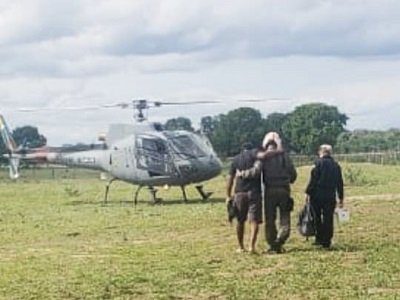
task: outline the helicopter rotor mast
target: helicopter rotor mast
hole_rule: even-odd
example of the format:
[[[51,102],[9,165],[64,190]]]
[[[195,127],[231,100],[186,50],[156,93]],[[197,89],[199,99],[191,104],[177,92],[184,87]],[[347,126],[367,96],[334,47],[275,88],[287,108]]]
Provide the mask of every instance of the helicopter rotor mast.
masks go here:
[[[136,100],[132,100],[132,107],[134,111],[134,119],[139,123],[147,120],[147,114],[145,114],[145,110],[146,111],[153,107],[169,106],[186,105],[209,104],[217,104],[221,102],[217,101],[202,101],[180,102],[169,102],[153,101],[149,101],[145,99],[140,99]],[[123,108],[127,108],[129,107],[129,103],[120,103],[119,106]]]

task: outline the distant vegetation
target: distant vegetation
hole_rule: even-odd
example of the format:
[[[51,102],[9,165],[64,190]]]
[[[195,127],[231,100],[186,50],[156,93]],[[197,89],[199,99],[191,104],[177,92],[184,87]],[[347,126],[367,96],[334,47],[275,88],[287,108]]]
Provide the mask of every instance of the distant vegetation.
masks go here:
[[[27,148],[37,148],[46,145],[47,141],[46,137],[44,135],[40,134],[38,128],[33,126],[25,126],[19,127],[13,130],[12,134],[17,146],[23,146]],[[1,156],[6,152],[6,148],[4,142],[0,137],[0,162],[4,162],[4,158]]]
[[[287,114],[279,113],[273,113],[264,118],[259,110],[247,107],[239,108],[217,116],[206,116],[201,119],[201,129],[210,139],[216,151],[222,156],[230,156],[235,154],[244,142],[252,142],[255,146],[259,146],[266,132],[271,131],[276,131],[281,135],[287,148],[294,152],[301,154],[310,154],[315,152],[319,144],[324,143],[336,144],[337,139],[340,134],[345,132],[345,127],[348,117],[339,111],[337,107],[328,105],[321,103],[312,103],[297,107],[294,111]],[[192,125],[189,119],[182,117],[168,120],[165,125],[166,129],[181,129],[190,130]],[[182,124],[182,126],[173,126],[171,125]]]
[[[400,151],[400,129],[389,129],[391,130],[383,131],[357,130],[349,132],[345,132],[339,135],[337,142],[337,150],[343,153],[368,152],[376,152],[392,150]]]
[[[400,150],[400,129],[393,129],[385,131],[360,130],[350,131],[344,129],[349,118],[336,107],[321,103],[312,103],[299,106],[289,113],[273,113],[264,117],[259,110],[247,107],[238,108],[216,116],[204,116],[201,120],[201,131],[208,136],[218,154],[224,158],[236,154],[244,142],[251,142],[258,147],[267,131],[277,131],[282,137],[286,148],[295,153],[299,154],[310,155],[314,154],[321,143],[328,143],[334,146],[337,153],[348,153],[375,152],[393,150]],[[29,148],[39,147],[46,144],[46,139],[35,126],[24,126],[14,129],[13,135],[18,145],[24,145]],[[196,131],[190,119],[185,117],[170,118],[163,126],[168,130],[179,130]],[[5,153],[5,146],[0,138],[0,154]]]
[[[400,151],[400,129],[392,129],[385,131],[361,130],[351,131],[344,129],[349,118],[336,107],[320,103],[312,103],[299,106],[291,113],[273,113],[263,117],[260,111],[252,108],[239,108],[217,116],[206,116],[201,119],[201,131],[209,137],[217,153],[224,157],[231,156],[237,153],[242,143],[251,141],[255,146],[259,146],[266,132],[275,131],[279,133],[283,139],[286,148],[296,154],[311,155],[315,154],[319,144],[328,143],[335,147],[335,152],[344,154],[355,153],[389,151]],[[193,131],[193,127],[190,119],[183,117],[179,117],[168,120],[165,125],[165,129],[172,130],[179,129]]]

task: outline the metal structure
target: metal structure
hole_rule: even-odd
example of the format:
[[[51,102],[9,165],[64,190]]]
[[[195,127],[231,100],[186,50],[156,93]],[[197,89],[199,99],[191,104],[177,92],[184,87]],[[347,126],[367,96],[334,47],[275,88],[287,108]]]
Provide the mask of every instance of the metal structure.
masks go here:
[[[150,108],[165,106],[173,106],[223,103],[219,101],[200,101],[180,102],[150,101],[143,99],[126,102],[121,102],[109,104],[80,107],[44,108],[23,108],[18,110],[22,112],[51,111],[63,110],[74,111],[108,109],[133,109],[135,124],[113,124],[109,126],[108,133],[100,139],[103,143],[100,147],[84,149],[44,147],[44,148],[20,151],[17,147],[3,117],[0,114],[0,132],[8,151],[7,157],[10,163],[10,178],[15,179],[19,178],[18,168],[20,160],[27,160],[97,170],[108,173],[111,179],[106,186],[104,200],[106,204],[112,182],[119,180],[138,185],[138,189],[135,193],[134,202],[136,204],[141,189],[147,186],[154,203],[160,202],[155,187],[162,186],[181,186],[184,201],[187,201],[185,186],[196,183],[196,188],[202,198],[206,200],[211,196],[211,192],[205,192],[201,183],[217,176],[222,171],[222,164],[207,137],[203,135],[186,131],[165,131],[160,124],[147,121],[147,113]],[[247,102],[252,103],[259,102],[292,101],[287,98],[267,98],[263,99],[237,99],[236,102]]]
[[[144,100],[136,100],[131,102],[81,108],[85,109],[112,108],[133,109],[136,122],[132,124],[110,124],[107,136],[102,136],[103,146],[90,149],[74,150],[63,148],[43,148],[30,151],[18,151],[14,141],[3,117],[0,115],[0,132],[8,151],[7,157],[10,163],[10,178],[15,179],[19,178],[18,165],[20,160],[40,161],[48,163],[97,170],[108,173],[110,177],[105,189],[104,202],[107,202],[110,187],[113,181],[119,180],[139,186],[135,194],[134,201],[136,205],[140,190],[144,187],[148,187],[153,202],[157,203],[161,201],[157,196],[157,191],[154,187],[165,186],[181,186],[184,201],[187,201],[185,186],[195,183],[200,196],[205,200],[210,197],[211,193],[204,192],[201,183],[217,176],[221,172],[222,164],[208,139],[203,135],[186,131],[164,131],[160,124],[148,122],[146,115],[147,110],[152,107],[159,107],[163,105],[186,105],[212,103],[207,101],[178,103],[179,102],[152,102]],[[22,109],[26,112],[31,112],[37,109]],[[68,110],[77,110],[80,108],[73,108],[69,107]]]

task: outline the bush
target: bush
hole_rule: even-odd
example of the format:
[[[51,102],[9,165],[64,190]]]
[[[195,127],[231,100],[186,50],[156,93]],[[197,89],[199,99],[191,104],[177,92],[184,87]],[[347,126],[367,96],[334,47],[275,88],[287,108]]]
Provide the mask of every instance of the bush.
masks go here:
[[[368,179],[367,177],[360,168],[353,167],[347,166],[344,170],[344,180],[347,185],[359,186],[363,186],[373,184],[372,180]]]

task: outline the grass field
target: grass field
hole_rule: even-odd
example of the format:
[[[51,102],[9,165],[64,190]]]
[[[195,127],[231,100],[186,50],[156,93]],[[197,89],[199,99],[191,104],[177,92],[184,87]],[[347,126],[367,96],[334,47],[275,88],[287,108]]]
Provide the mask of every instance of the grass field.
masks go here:
[[[7,299],[394,299],[400,299],[400,167],[361,164],[343,166],[348,180],[346,206],[351,210],[352,222],[336,228],[334,251],[317,250],[292,228],[292,235],[286,247],[287,253],[275,256],[240,254],[235,253],[236,244],[233,227],[227,225],[224,201],[224,174],[206,184],[206,189],[215,191],[214,199],[203,204],[192,188],[188,188],[188,195],[194,200],[187,204],[181,202],[179,189],[159,192],[164,199],[163,206],[148,205],[145,189],[136,210],[132,205],[133,186],[118,182],[111,188],[110,203],[105,207],[101,203],[105,184],[92,174],[54,180],[38,171],[35,179],[26,177],[15,183],[2,178],[0,184],[0,299]],[[310,168],[299,168],[300,178],[293,188],[296,206],[292,219],[295,224],[297,212],[303,204],[303,192]],[[259,249],[265,249],[264,237],[261,231]]]

